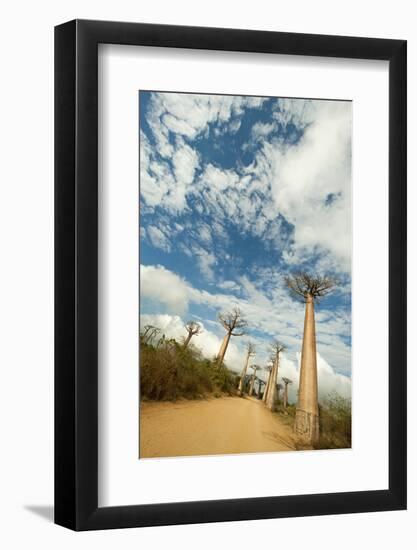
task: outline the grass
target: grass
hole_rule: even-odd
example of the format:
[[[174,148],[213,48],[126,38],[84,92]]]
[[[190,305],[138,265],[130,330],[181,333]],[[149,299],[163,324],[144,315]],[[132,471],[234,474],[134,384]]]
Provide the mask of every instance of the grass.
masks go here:
[[[351,401],[333,392],[319,404],[320,439],[315,448],[322,449],[347,448],[351,448]]]
[[[351,447],[351,402],[334,392],[323,399],[319,405],[319,425],[320,433],[318,443],[313,447],[316,449],[339,449]],[[276,406],[276,412],[280,417],[280,419],[288,425],[292,426],[295,420],[296,408],[296,404],[289,404],[285,410],[281,403]],[[300,444],[298,449],[310,448]]]
[[[140,384],[141,398],[146,400],[173,401],[180,399],[200,399],[210,395],[217,397],[225,394],[232,395],[236,393],[236,375],[223,366],[219,368],[215,362],[204,358],[199,350],[191,345],[186,348],[174,340],[161,339],[157,344],[140,342]]]

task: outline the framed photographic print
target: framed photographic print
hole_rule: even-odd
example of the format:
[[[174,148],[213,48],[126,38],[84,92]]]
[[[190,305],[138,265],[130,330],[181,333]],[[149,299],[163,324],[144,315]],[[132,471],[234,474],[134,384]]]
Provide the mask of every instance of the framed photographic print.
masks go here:
[[[55,377],[55,522],[75,530],[82,530],[392,510],[406,508],[406,41],[394,40],[76,20],[55,27],[55,225],[56,288]]]

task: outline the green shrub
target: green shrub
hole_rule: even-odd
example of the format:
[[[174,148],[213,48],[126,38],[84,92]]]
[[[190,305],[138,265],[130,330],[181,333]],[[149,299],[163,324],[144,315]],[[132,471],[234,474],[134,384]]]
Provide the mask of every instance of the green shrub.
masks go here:
[[[221,392],[231,394],[235,393],[236,383],[236,375],[227,370],[223,365],[220,369],[213,362],[203,358],[200,351],[190,344],[186,349],[174,340],[161,339],[156,345],[141,342],[140,349],[140,390],[142,399],[157,400],[175,400],[181,398],[192,399],[201,398],[208,394]]]
[[[288,404],[286,409],[285,409],[287,414],[293,418],[295,418],[296,410],[296,405],[294,404]]]
[[[214,383],[220,391],[231,395],[235,393],[239,378],[238,376],[231,372],[230,372],[224,365],[220,368],[215,367],[213,371],[213,379]]]
[[[334,392],[321,402],[319,407],[320,437],[316,448],[322,449],[343,448],[351,448],[351,401],[342,397]]]

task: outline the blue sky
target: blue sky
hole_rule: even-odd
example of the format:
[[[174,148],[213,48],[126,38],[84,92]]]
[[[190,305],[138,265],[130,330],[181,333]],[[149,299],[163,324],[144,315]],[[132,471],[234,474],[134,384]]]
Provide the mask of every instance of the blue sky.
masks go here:
[[[266,366],[271,340],[278,339],[288,346],[281,363],[281,374],[297,381],[303,328],[304,305],[292,300],[283,283],[283,275],[301,270],[336,276],[340,283],[336,291],[316,307],[319,383],[322,395],[333,390],[350,396],[351,348],[351,309],[350,280],[351,243],[351,102],[153,92],[141,91],[139,95],[140,119],[140,213],[141,312],[142,322],[156,324],[169,336],[180,338],[185,335],[184,322],[189,319],[199,320],[205,331],[193,341],[209,358],[216,354],[224,333],[217,320],[218,313],[239,306],[249,323],[247,336],[232,339],[226,357],[227,366],[237,371],[242,368],[245,343],[255,342],[258,351],[253,363]]]

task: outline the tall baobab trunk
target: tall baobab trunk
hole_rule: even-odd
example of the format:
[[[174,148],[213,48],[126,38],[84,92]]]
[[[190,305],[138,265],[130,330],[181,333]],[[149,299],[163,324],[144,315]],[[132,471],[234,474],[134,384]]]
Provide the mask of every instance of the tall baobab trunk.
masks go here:
[[[230,332],[227,332],[223,339],[219,352],[217,356],[216,361],[218,363],[219,367],[223,362],[227,349],[230,340],[231,334]]]
[[[223,326],[226,331],[226,335],[223,339],[219,352],[216,358],[216,361],[219,368],[222,365],[231,336],[241,336],[245,333],[243,329],[247,326],[247,321],[242,317],[242,313],[236,306],[231,312],[219,314],[219,321]]]
[[[277,402],[280,403],[281,401],[281,392],[283,388],[283,386],[282,385],[278,383],[277,386]]]
[[[241,375],[238,388],[238,392],[237,392],[240,397],[243,393],[243,387],[246,374],[249,361],[249,355],[247,355],[247,356],[244,368]]]
[[[287,276],[284,281],[294,296],[302,298],[305,304],[305,312],[304,331],[301,360],[299,388],[294,431],[306,442],[312,445],[318,442],[319,436],[318,380],[317,375],[317,365],[314,304],[315,299],[325,297],[333,290],[337,283],[335,279],[324,276],[312,276],[305,272]]]
[[[314,297],[308,294],[306,301],[303,342],[302,348],[298,401],[297,405],[294,429],[297,434],[307,442],[313,444],[317,442],[319,437],[319,420],[318,397],[317,363],[314,306]]]
[[[249,342],[247,345],[246,350],[246,359],[244,367],[240,378],[238,388],[238,392],[237,390],[238,395],[242,395],[244,390],[244,385],[250,358],[256,355],[255,350],[255,348],[253,344]]]
[[[291,384],[292,384],[292,380],[289,379],[285,377],[282,378],[282,379],[284,383],[284,400],[283,405],[285,410],[286,409],[288,405],[288,385]]]
[[[258,379],[258,393],[257,395],[259,400],[261,398],[262,386],[263,385],[265,385],[265,382],[263,381],[264,380]]]
[[[282,379],[284,383],[284,394],[283,403],[284,409],[286,409],[288,405],[288,385],[293,383],[291,379],[284,377]]]
[[[256,377],[256,373],[259,367],[255,366],[250,367],[253,369],[253,373],[251,377],[249,389],[248,394],[250,396],[254,395],[253,394]]]
[[[266,406],[271,410],[273,409],[277,400],[277,382],[278,376],[279,354],[275,359],[271,372],[269,382],[269,386],[265,402]]]
[[[255,379],[255,374],[253,374],[251,378],[249,389],[248,395],[250,396],[254,395],[253,394]]]
[[[274,409],[278,396],[277,386],[280,354],[285,350],[285,346],[278,342],[279,341],[274,341],[271,346],[273,352],[272,361],[273,361],[272,368],[269,380],[269,385],[266,397],[265,404],[270,410]]]
[[[200,324],[192,320],[186,323],[185,327],[187,331],[188,334],[185,340],[184,339],[183,348],[185,349],[187,348],[193,336],[201,334],[202,330],[202,328]]]
[[[265,387],[265,388],[262,400],[264,402],[266,402],[267,397],[270,385],[271,376],[272,372],[272,368],[269,372],[267,380]]]
[[[184,342],[183,347],[186,348],[187,348],[188,345],[191,340],[191,339],[193,335],[191,332],[189,332]]]

